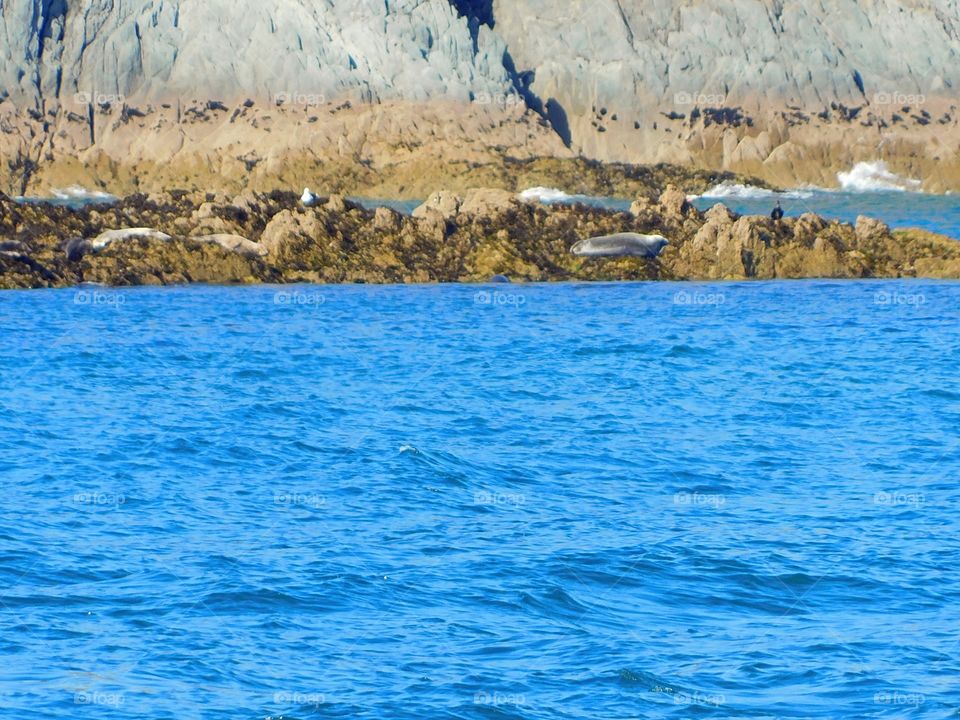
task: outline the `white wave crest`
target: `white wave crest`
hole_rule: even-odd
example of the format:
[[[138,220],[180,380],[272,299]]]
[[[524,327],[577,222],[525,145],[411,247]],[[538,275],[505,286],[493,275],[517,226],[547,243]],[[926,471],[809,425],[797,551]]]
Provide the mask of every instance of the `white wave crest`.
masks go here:
[[[573,200],[576,196],[570,195],[559,189],[538,186],[526,189],[519,194],[519,198],[525,202],[536,201],[549,203],[556,202],[564,202]]]
[[[708,199],[724,199],[728,198],[741,199],[773,199],[777,198],[792,199],[807,199],[813,196],[813,189],[796,189],[781,192],[758,187],[724,181],[703,193],[700,197]]]
[[[50,190],[52,197],[61,200],[94,201],[92,200],[115,200],[116,196],[106,192],[89,190],[79,185],[74,185],[66,188]]]
[[[854,192],[898,191],[918,191],[922,181],[913,179],[901,177],[890,171],[884,161],[859,162],[848,172],[839,172],[837,177],[843,190]]]

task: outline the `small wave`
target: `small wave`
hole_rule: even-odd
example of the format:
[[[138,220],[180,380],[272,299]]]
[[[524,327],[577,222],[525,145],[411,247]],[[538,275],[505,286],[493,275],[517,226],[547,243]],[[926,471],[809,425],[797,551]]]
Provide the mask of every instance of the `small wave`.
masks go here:
[[[839,172],[837,177],[843,190],[858,192],[896,191],[918,191],[921,184],[920,180],[901,177],[890,171],[884,161],[859,162],[848,172]]]
[[[20,195],[13,198],[16,203],[50,203],[75,207],[91,204],[106,203],[114,203],[118,201],[117,196],[101,191],[93,191],[77,185],[51,190],[48,196],[32,196]]]
[[[673,683],[652,673],[644,671],[635,671],[629,668],[625,668],[618,671],[617,678],[620,683],[626,685],[636,685],[645,688],[651,692],[660,693],[675,694],[679,688]]]
[[[777,191],[765,188],[724,181],[703,193],[700,197],[708,199],[723,199],[727,198],[744,199],[767,199],[771,198],[806,199],[813,197],[814,189],[796,189],[785,191]]]
[[[73,185],[66,188],[60,189],[52,189],[51,194],[54,198],[62,200],[83,201],[113,201],[117,199],[114,195],[105,192],[89,190],[79,185]]]
[[[569,202],[577,197],[555,188],[536,186],[525,190],[518,194],[522,201],[538,201],[547,203],[564,202]]]

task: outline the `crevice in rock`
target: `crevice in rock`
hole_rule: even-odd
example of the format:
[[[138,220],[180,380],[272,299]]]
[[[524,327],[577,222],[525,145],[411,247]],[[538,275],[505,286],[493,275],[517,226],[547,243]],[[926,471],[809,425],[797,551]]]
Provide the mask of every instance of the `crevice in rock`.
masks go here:
[[[571,147],[572,139],[572,135],[567,114],[562,105],[554,98],[550,98],[546,104],[545,111],[545,117],[553,129],[559,136],[567,148]]]
[[[502,62],[515,90],[528,107],[547,121],[568,148],[571,143],[571,132],[566,112],[556,99],[552,98],[545,102],[532,91],[531,87],[535,79],[534,70],[522,71],[518,70],[508,47],[504,52]],[[448,0],[460,16],[468,18],[475,53],[479,52],[478,41],[480,27],[484,25],[495,29],[496,21],[492,0]],[[621,14],[626,25],[626,15]]]
[[[476,18],[480,24],[493,28],[495,24],[493,8],[493,0],[450,0],[451,4],[457,11],[460,16],[471,18]]]
[[[66,0],[43,0],[40,10],[41,14],[38,37],[38,59],[42,60],[49,40],[60,43],[63,39],[63,34],[67,9]],[[54,21],[60,20],[59,26],[56,30],[56,35],[54,35],[55,30]]]

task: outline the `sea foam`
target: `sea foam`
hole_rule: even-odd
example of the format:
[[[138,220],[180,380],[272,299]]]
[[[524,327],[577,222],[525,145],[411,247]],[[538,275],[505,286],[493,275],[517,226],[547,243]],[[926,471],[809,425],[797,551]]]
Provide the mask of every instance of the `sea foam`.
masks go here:
[[[806,199],[813,196],[814,189],[796,189],[785,191],[779,191],[747,185],[725,181],[709,189],[699,197],[710,199],[723,199],[727,198],[742,199],[771,199],[775,198],[796,199]]]
[[[576,197],[556,188],[551,188],[538,186],[526,189],[519,194],[520,199],[524,201],[538,201],[547,203],[562,202],[568,202],[575,199]]]
[[[65,200],[89,202],[96,201],[112,201],[118,199],[114,195],[100,191],[89,190],[79,185],[73,185],[66,188],[51,190],[51,196],[59,200]]]
[[[916,179],[904,178],[890,171],[884,161],[858,162],[850,171],[837,173],[837,177],[843,190],[854,192],[901,191],[916,191],[920,189],[921,181]]]

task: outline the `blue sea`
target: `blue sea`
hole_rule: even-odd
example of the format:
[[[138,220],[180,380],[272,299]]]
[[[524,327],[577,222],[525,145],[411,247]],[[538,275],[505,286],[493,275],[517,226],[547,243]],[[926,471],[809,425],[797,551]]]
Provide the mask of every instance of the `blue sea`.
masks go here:
[[[104,288],[0,293],[0,644],[0,716],[7,718],[391,718],[402,719],[709,718],[957,718],[960,714],[960,284],[924,281],[661,283],[381,287],[355,286]]]
[[[879,219],[896,229],[918,228],[960,239],[960,198],[955,195],[938,195],[915,192],[886,190],[864,192],[860,191],[811,189],[779,192],[750,187],[721,185],[712,192],[692,198],[692,203],[703,212],[720,202],[740,215],[769,215],[779,202],[786,217],[797,217],[808,212],[854,224],[860,214]],[[623,212],[628,211],[632,203],[631,199],[600,197],[585,195],[569,195],[558,190],[547,189],[550,193],[542,200],[546,204],[571,204],[578,203]],[[396,201],[353,198],[368,208],[384,205],[409,215],[421,201]]]

